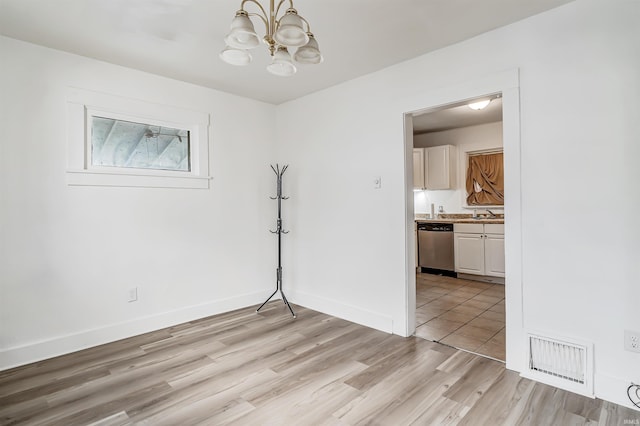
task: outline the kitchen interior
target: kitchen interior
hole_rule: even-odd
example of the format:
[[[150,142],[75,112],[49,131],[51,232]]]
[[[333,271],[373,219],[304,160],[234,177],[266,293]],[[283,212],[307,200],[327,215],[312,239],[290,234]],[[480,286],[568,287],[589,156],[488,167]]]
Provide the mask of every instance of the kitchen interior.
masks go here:
[[[502,101],[500,93],[413,115],[413,179],[416,240],[416,336],[505,362],[505,323],[504,198],[504,166],[502,128]]]

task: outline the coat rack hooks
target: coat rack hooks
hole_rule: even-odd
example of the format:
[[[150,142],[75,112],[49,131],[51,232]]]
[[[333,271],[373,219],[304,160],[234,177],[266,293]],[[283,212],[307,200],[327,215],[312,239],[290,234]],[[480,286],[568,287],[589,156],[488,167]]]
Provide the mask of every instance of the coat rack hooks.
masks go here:
[[[281,169],[277,163],[276,166],[271,165],[271,168],[276,175],[277,185],[277,193],[276,197],[269,197],[270,199],[277,200],[277,214],[276,231],[269,230],[272,234],[277,234],[278,238],[278,265],[276,271],[276,289],[256,311],[259,312],[276,293],[280,292],[283,301],[295,319],[296,315],[286,297],[282,289],[281,241],[282,234],[288,234],[290,231],[284,231],[282,226],[281,207],[281,201],[290,198],[282,196],[282,177],[289,165],[284,165]]]

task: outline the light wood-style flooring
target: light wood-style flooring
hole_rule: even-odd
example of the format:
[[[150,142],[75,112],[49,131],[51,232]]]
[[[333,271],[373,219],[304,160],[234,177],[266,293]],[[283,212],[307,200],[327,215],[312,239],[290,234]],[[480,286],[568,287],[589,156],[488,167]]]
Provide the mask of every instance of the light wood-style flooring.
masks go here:
[[[296,306],[298,318],[293,320],[281,301],[273,301],[260,313],[248,308],[203,319],[10,370],[0,372],[0,425],[226,425],[437,425],[612,425],[637,424],[640,413],[611,403],[590,399],[527,380],[505,369],[502,363],[419,338],[401,338]]]
[[[481,282],[419,272],[416,277],[416,336],[496,359],[505,362],[505,285]]]

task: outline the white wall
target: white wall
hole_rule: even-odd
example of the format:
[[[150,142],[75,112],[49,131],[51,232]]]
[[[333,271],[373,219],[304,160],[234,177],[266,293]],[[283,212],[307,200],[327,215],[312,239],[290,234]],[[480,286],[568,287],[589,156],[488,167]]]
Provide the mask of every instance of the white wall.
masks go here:
[[[466,193],[465,181],[466,177],[466,160],[468,152],[500,148],[503,146],[502,133],[502,122],[496,122],[450,130],[414,135],[414,147],[420,148],[444,145],[453,145],[457,147],[456,166],[457,177],[454,190],[427,190],[414,192],[414,207],[415,213],[430,213],[430,204],[434,204],[437,212],[438,206],[443,206],[445,213],[471,213],[464,209]],[[491,211],[500,212],[499,208]]]
[[[269,163],[274,160],[275,106],[5,38],[0,38],[2,62],[0,78],[1,103],[0,208],[0,369],[67,352],[200,317],[261,302],[274,287],[275,240],[267,231],[273,224],[275,204],[267,198],[275,190]],[[211,188],[207,190],[99,187],[72,187],[66,185],[66,88],[70,86],[209,113],[211,117],[209,140],[210,150]],[[139,301],[127,303],[128,288],[139,287]],[[251,117],[251,126],[246,126],[246,117]]]
[[[290,233],[284,240],[284,286],[293,301],[383,330],[406,333],[406,239],[403,113],[433,106],[449,89],[514,67],[520,69],[521,131],[521,177],[522,221],[508,241],[522,242],[522,276],[507,278],[507,287],[523,282],[524,329],[582,338],[595,344],[596,395],[629,406],[624,390],[628,381],[640,382],[640,355],[622,351],[623,329],[639,329],[636,263],[640,257],[636,188],[640,173],[635,163],[640,156],[639,58],[637,52],[639,3],[633,0],[579,0],[558,9],[277,107],[0,37],[1,88],[0,216],[0,369],[235,307],[261,302],[273,285],[274,241],[265,230],[272,225],[273,205],[265,196],[272,192],[271,160],[290,164],[284,190],[292,197],[283,207]],[[65,87],[69,85],[212,113],[210,164],[214,178],[211,190],[178,190],[68,187],[65,182]],[[125,301],[131,283],[140,286],[140,301],[130,304]],[[605,219],[615,225],[605,231],[595,227]],[[508,354],[524,345],[508,339]],[[382,176],[382,189],[372,188],[375,176]],[[246,116],[252,116],[252,126],[243,125]]]
[[[638,206],[635,186],[640,182],[640,169],[635,164],[640,155],[639,85],[640,59],[637,53],[639,2],[623,0],[579,0],[565,6],[432,53],[279,106],[278,111],[278,156],[291,164],[289,213],[292,231],[285,247],[285,280],[296,302],[402,335],[406,321],[405,204],[403,113],[433,105],[438,95],[469,80],[515,68],[520,69],[521,131],[521,229],[513,229],[512,241],[522,242],[522,259],[511,260],[512,264],[522,261],[522,277],[508,277],[507,286],[522,282],[524,318],[519,326],[552,335],[581,338],[595,343],[595,395],[630,406],[624,391],[630,381],[640,382],[640,355],[623,351],[623,329],[638,329],[640,291],[635,270],[640,254],[640,224],[634,216]],[[523,343],[507,339],[508,348],[524,351]],[[372,178],[382,176],[382,189],[373,189]],[[604,220],[612,226],[607,229],[597,228]],[[507,310],[517,309],[512,298]]]

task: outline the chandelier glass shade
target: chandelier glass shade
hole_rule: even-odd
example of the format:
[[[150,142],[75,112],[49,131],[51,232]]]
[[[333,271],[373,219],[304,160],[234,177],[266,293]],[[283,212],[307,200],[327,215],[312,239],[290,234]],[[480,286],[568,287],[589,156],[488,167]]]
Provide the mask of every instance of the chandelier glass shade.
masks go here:
[[[267,46],[272,59],[271,63],[267,67],[267,71],[278,76],[291,76],[297,71],[288,48],[298,48],[292,58],[297,62],[304,64],[318,64],[322,62],[323,58],[315,38],[311,32],[309,23],[299,15],[293,5],[293,0],[282,0],[276,5],[274,0],[270,0],[268,13],[257,0],[243,0],[240,7],[232,21],[230,30],[224,39],[226,46],[219,56],[223,61],[232,65],[242,66],[247,65],[251,62],[252,57],[248,50],[255,48],[260,44],[258,35],[255,30],[251,17],[258,17],[265,24],[265,34],[262,40]],[[258,8],[258,13],[250,13],[245,10],[246,3],[252,4]],[[278,18],[282,6],[285,2],[289,2],[289,8]]]
[[[242,66],[250,64],[252,58],[251,55],[247,50],[235,48],[228,46],[220,53],[221,59],[226,62],[233,65]]]
[[[297,70],[286,47],[282,46],[278,46],[277,50],[273,56],[271,64],[267,66],[267,71],[275,75],[280,76],[286,77],[295,74]]]
[[[299,48],[294,55],[294,58],[297,62],[307,64],[319,64],[322,60],[322,56],[319,50],[317,42],[312,34],[309,34],[309,40],[307,44]]]
[[[225,38],[225,43],[231,47],[241,49],[249,49],[257,47],[259,44],[259,40],[255,31],[253,24],[246,13],[242,14],[238,13],[232,21],[230,31]]]

